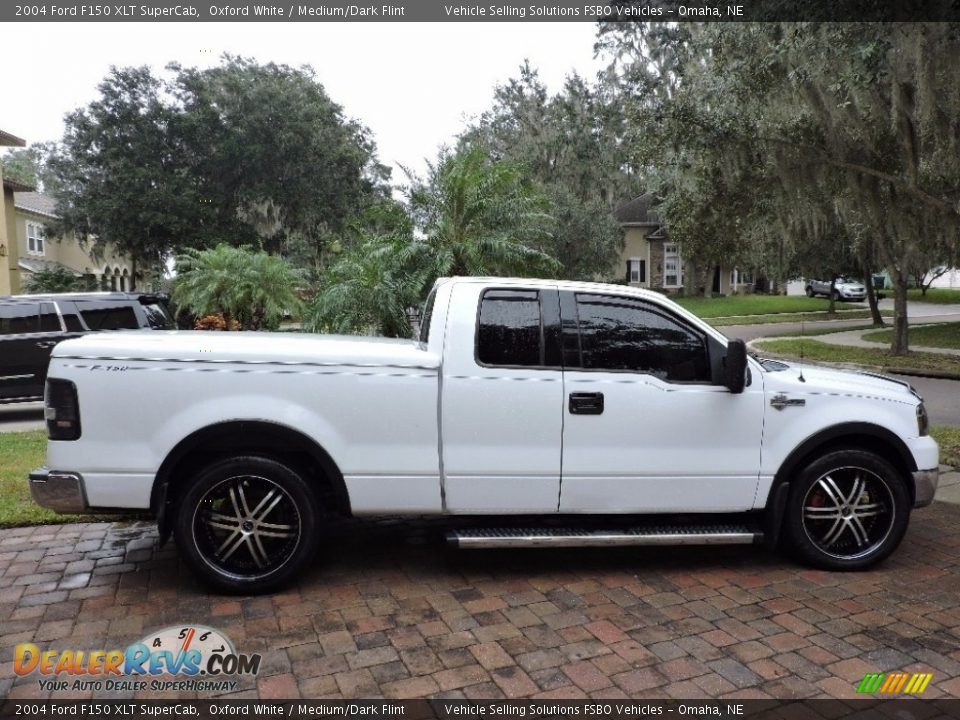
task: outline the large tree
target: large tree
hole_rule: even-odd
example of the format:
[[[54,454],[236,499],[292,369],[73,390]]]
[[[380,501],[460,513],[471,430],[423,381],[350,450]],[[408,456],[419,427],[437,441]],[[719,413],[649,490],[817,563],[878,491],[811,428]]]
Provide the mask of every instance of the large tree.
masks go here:
[[[58,221],[47,229],[52,234],[76,233],[84,240],[93,240],[95,253],[107,242],[132,257],[136,271],[161,268],[172,252],[193,237],[201,212],[199,185],[183,169],[184,149],[172,127],[176,111],[166,102],[163,83],[146,67],[113,69],[98,87],[99,99],[67,116],[65,136],[48,163],[56,181]]]
[[[625,129],[625,119],[618,100],[601,81],[593,85],[577,75],[568,76],[562,91],[551,97],[535,69],[525,62],[518,76],[495,89],[493,106],[462,136],[461,145],[481,144],[493,158],[521,164],[530,180],[539,186],[556,221],[549,249],[560,262],[559,272],[563,277],[586,279],[607,275],[613,267],[622,244],[622,232],[613,219],[614,207],[639,193],[638,183],[630,171],[622,140]]]
[[[248,243],[272,250],[284,250],[293,245],[306,251],[305,263],[322,264],[327,245],[364,206],[385,196],[387,172],[376,160],[374,143],[366,129],[345,117],[309,70],[227,56],[219,67],[203,70],[171,65],[172,78],[160,79],[148,68],[114,68],[99,87],[99,99],[67,116],[65,135],[49,165],[56,179],[60,231],[74,231],[97,242],[111,242],[142,264],[160,267],[183,248],[211,246],[224,237],[237,246]]]
[[[956,245],[960,231],[960,68],[954,60],[960,53],[960,28],[957,24],[769,23],[734,23],[657,25],[639,24],[604,25],[599,41],[611,56],[638,131],[650,130],[647,142],[636,142],[648,159],[666,168],[665,191],[705,174],[719,178],[716,195],[705,198],[708,204],[737,193],[749,208],[732,211],[758,233],[781,233],[790,245],[814,244],[825,250],[837,237],[858,238],[891,274],[895,292],[894,353],[907,353],[906,287],[910,267],[935,244]],[[829,230],[841,224],[841,235]]]

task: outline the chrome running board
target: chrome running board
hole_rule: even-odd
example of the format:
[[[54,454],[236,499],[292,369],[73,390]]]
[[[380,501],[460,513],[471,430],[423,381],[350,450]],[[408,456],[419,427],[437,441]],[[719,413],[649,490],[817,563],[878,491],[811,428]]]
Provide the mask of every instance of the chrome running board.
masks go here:
[[[452,531],[447,534],[447,541],[453,546],[464,549],[483,549],[537,547],[602,547],[625,546],[742,544],[755,544],[763,541],[763,533],[743,525],[697,525],[689,526],[673,525],[669,526],[646,526],[616,529],[536,528],[472,528]]]

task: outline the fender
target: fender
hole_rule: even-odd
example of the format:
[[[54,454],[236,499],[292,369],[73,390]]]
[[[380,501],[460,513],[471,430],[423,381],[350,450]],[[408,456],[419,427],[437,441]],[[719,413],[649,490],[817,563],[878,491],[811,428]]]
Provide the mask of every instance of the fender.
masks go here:
[[[904,472],[912,497],[914,489],[910,474],[918,469],[911,453],[904,442],[893,432],[881,426],[865,422],[847,422],[826,428],[807,438],[791,452],[780,466],[774,478],[767,501],[768,506],[771,497],[775,497],[778,487],[789,482],[803,460],[816,450],[826,445],[839,444],[843,441],[854,441],[861,446],[874,451],[891,461]]]
[[[158,521],[161,545],[169,538],[173,526],[168,513],[175,498],[169,495],[174,482],[174,474],[177,469],[194,469],[198,463],[191,462],[193,455],[201,452],[210,454],[211,460],[219,450],[238,447],[253,451],[273,451],[305,453],[322,471],[336,499],[338,511],[351,515],[350,501],[342,474],[330,455],[314,440],[301,432],[283,424],[258,420],[232,420],[211,425],[195,431],[180,441],[167,455],[156,474],[151,495],[150,509]]]

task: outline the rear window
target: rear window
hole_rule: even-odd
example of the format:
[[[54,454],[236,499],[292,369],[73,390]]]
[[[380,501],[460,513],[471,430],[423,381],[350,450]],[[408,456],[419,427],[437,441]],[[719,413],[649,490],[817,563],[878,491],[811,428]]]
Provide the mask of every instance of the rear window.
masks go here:
[[[477,359],[481,364],[500,366],[544,366],[543,349],[543,333],[538,291],[528,290],[489,290],[484,292],[480,307],[477,337]]]

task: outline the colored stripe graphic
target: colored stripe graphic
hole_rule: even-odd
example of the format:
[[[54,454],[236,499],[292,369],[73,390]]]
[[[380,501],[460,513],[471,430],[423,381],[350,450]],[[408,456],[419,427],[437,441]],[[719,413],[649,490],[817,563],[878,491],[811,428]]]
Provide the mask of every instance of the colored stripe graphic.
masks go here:
[[[864,677],[856,692],[859,693],[867,693],[871,694],[877,692],[885,676],[883,673],[873,674],[867,673]]]
[[[878,693],[887,694],[922,694],[930,683],[933,677],[932,673],[917,673],[896,672],[892,673],[867,673],[857,688],[855,692],[870,694]]]

